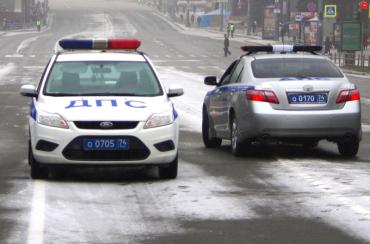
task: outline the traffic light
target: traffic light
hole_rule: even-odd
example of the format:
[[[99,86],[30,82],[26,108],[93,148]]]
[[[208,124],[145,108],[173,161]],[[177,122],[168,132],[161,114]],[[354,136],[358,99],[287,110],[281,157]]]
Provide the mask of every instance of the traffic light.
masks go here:
[[[367,10],[369,7],[369,3],[367,1],[363,0],[359,3],[359,6],[362,11],[363,10]]]

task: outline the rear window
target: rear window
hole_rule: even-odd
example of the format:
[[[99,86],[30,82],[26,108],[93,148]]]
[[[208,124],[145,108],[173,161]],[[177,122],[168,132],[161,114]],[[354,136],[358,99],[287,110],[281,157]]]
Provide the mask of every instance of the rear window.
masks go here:
[[[252,62],[252,69],[253,73],[256,78],[270,78],[293,77],[323,77],[334,78],[343,77],[343,75],[337,67],[332,63],[327,60],[318,59],[298,58],[275,58],[273,59],[257,59]]]
[[[148,63],[144,62],[110,61],[69,61],[67,62],[57,62],[54,64],[44,89],[44,94],[54,96],[75,96],[86,95],[97,96],[101,95],[146,96],[157,96],[163,94],[157,78]]]

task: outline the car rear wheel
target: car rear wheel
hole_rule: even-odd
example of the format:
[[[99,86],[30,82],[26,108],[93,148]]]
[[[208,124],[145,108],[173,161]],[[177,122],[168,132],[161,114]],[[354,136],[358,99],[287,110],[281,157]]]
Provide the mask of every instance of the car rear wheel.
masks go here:
[[[359,141],[356,139],[352,139],[354,140],[348,140],[340,142],[337,142],[337,145],[339,153],[343,156],[350,157],[354,157],[358,153],[359,145]]]
[[[243,155],[244,145],[244,143],[240,141],[239,134],[239,129],[237,121],[234,115],[231,118],[231,140],[231,153],[235,156],[239,156]]]
[[[178,157],[176,154],[176,157],[171,163],[164,165],[159,166],[158,171],[159,169],[159,177],[162,179],[174,179],[177,177],[178,169]]]
[[[210,120],[207,112],[205,108],[203,112],[202,127],[202,136],[204,144],[207,148],[215,148],[220,146],[222,142],[222,140],[221,138],[217,138],[213,136],[214,134],[214,130],[212,121],[210,121]]]
[[[39,162],[34,158],[32,150],[31,143],[29,142],[28,154],[28,158],[29,164],[31,168],[30,175],[32,179],[44,179],[48,177],[48,169],[44,167],[41,167]]]

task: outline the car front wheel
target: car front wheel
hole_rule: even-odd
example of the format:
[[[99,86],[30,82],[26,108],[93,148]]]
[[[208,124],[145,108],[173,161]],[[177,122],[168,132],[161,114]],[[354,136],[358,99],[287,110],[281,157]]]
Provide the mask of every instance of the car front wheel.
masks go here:
[[[204,144],[207,148],[215,148],[220,146],[222,142],[222,139],[220,138],[213,137],[213,131],[214,129],[211,121],[210,120],[207,112],[205,108],[203,112],[202,127],[202,136]]]
[[[41,167],[39,162],[34,158],[32,150],[31,144],[29,141],[28,155],[28,159],[31,170],[30,175],[32,179],[44,179],[48,177],[48,172],[47,168]]]
[[[337,143],[338,150],[341,155],[343,156],[350,157],[354,157],[358,153],[359,145],[359,141],[355,139],[351,140],[349,140],[338,142]]]

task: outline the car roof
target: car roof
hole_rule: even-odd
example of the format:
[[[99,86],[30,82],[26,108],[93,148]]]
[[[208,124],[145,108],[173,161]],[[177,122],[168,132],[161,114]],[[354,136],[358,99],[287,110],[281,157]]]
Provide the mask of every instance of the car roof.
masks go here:
[[[76,61],[121,61],[142,62],[146,62],[146,60],[142,54],[141,53],[133,52],[120,52],[108,51],[110,52],[104,51],[74,51],[72,52],[65,52],[59,53],[56,60],[57,62]]]
[[[315,59],[328,60],[328,58],[324,56],[311,54],[293,53],[279,54],[281,53],[259,53],[257,54],[252,54],[245,57],[249,57],[248,56],[255,58],[253,59],[273,59],[290,58]]]

